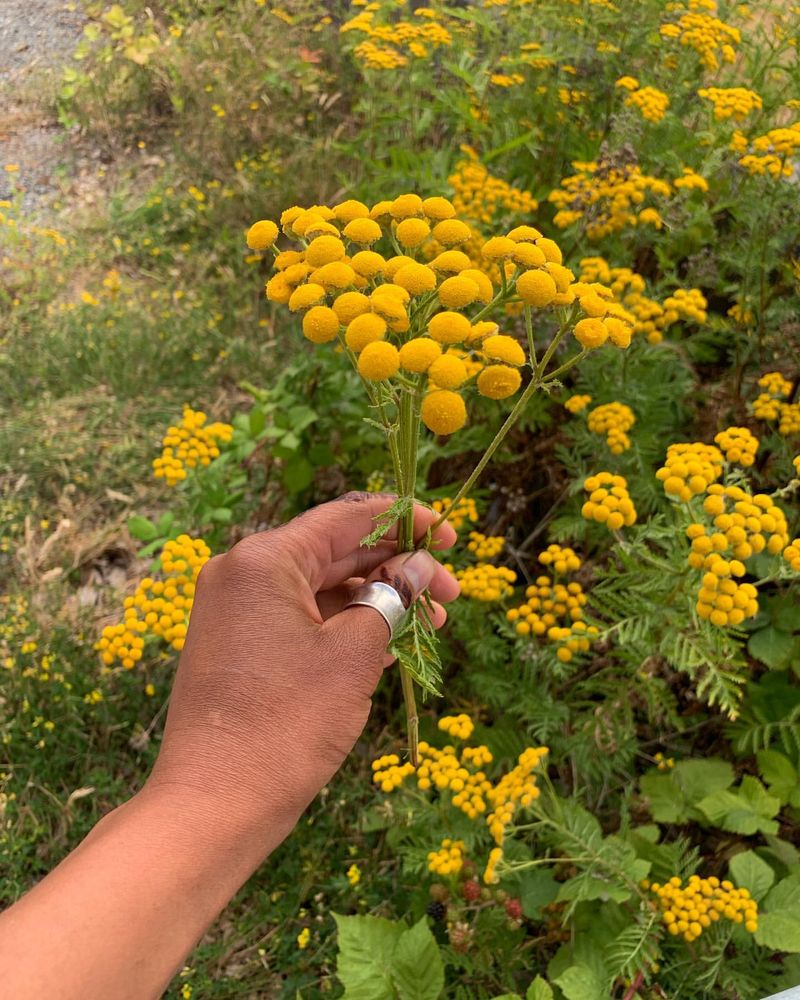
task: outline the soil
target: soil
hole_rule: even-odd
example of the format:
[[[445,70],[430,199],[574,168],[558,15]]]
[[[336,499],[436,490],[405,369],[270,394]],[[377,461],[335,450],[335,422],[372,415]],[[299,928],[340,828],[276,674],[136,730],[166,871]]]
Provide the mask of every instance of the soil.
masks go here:
[[[76,148],[76,138],[59,126],[53,99],[62,68],[69,62],[86,20],[75,8],[77,4],[67,4],[60,0],[0,0],[0,199],[21,195],[22,210],[27,213],[41,209],[44,203],[62,190],[62,180],[75,172],[82,153]],[[8,171],[7,165],[17,166],[18,170]]]

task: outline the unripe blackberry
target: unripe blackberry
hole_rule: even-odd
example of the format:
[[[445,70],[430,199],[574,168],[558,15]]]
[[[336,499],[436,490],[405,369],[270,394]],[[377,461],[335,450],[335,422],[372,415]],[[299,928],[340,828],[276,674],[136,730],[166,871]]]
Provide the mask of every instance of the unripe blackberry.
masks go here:
[[[433,883],[429,889],[429,894],[431,899],[438,902],[445,903],[450,899],[450,893],[447,887],[441,883]]]
[[[464,882],[462,886],[462,894],[464,899],[469,903],[477,902],[482,897],[482,889],[479,882],[475,879],[471,879]]]
[[[505,905],[506,912],[510,919],[516,921],[520,921],[523,917],[523,909],[520,899],[512,897],[506,900]]]

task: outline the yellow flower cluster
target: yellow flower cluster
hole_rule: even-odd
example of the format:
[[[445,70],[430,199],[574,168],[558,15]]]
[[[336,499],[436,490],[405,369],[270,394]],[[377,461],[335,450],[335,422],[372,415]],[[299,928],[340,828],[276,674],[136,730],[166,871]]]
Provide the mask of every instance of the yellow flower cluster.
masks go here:
[[[456,716],[445,716],[438,720],[438,728],[453,739],[468,740],[471,736],[474,730],[474,724],[468,715],[462,713]]]
[[[772,421],[779,420],[779,433],[784,436],[789,436],[800,431],[800,403],[787,403],[783,400],[793,392],[793,383],[785,379],[780,372],[768,372],[758,380],[758,385],[765,390],[753,401],[753,415],[759,419]]]
[[[674,758],[666,758],[664,754],[658,751],[654,756],[654,759],[657,765],[657,769],[660,771],[667,771],[673,769],[675,765],[675,761]]]
[[[715,435],[714,441],[724,453],[728,462],[740,464],[744,467],[749,467],[753,465],[760,442],[748,428],[731,426]]]
[[[524,603],[507,611],[505,618],[514,625],[516,633],[521,636],[535,635],[557,645],[556,656],[563,662],[569,662],[575,653],[586,652],[589,648],[590,637],[597,634],[597,627],[587,625],[583,620],[587,598],[580,583],[572,582],[566,584],[552,581],[549,576],[541,576],[531,585],[526,588]],[[546,564],[561,565],[555,572],[570,572],[578,569],[582,563],[572,550],[550,545],[548,550],[540,554],[539,559]]]
[[[469,146],[461,146],[466,158],[457,163],[453,174],[447,179],[454,192],[453,202],[457,215],[466,217],[476,222],[491,225],[507,216],[524,217],[533,215],[538,210],[538,203],[531,193],[511,185],[500,177],[491,174],[479,160],[477,152]]]
[[[631,448],[631,442],[626,432],[631,429],[635,422],[636,418],[630,407],[617,401],[611,403],[598,406],[589,412],[587,419],[587,425],[589,430],[594,433],[606,435],[607,444],[612,454],[618,455]]]
[[[630,226],[649,225],[661,228],[662,222],[659,212],[654,207],[640,207],[648,195],[655,197],[668,197],[671,193],[671,185],[667,182],[642,173],[638,165],[600,161],[574,161],[572,165],[579,172],[562,179],[560,188],[550,192],[548,198],[557,208],[553,223],[562,229],[581,219],[585,222],[587,237],[591,240],[598,240]]]
[[[478,521],[479,515],[475,501],[470,498],[462,498],[454,507],[451,498],[447,497],[434,500],[431,505],[433,510],[438,514],[446,513],[448,522],[452,525],[455,530],[459,530],[467,522],[474,523]]]
[[[682,167],[682,175],[672,181],[673,187],[677,189],[694,190],[698,190],[705,193],[709,191],[709,185],[706,179],[689,167]]]
[[[267,219],[256,223],[248,233],[248,245],[254,250],[273,249],[277,273],[266,283],[267,298],[303,315],[302,326],[305,337],[318,345],[339,340],[365,382],[387,381],[402,372],[401,378],[428,375],[430,382],[418,408],[423,423],[435,434],[449,435],[463,427],[467,419],[466,405],[458,390],[474,372],[452,348],[463,344],[468,351],[479,350],[485,361],[474,382],[479,394],[496,401],[513,395],[522,385],[520,369],[527,361],[525,350],[515,338],[497,333],[497,325],[488,321],[473,322],[461,311],[473,307],[479,311],[496,296],[492,278],[459,248],[474,238],[473,229],[457,217],[454,205],[445,198],[405,194],[369,207],[353,199],[334,206],[292,207],[279,219],[284,234],[301,242],[303,249],[278,252],[274,245],[279,228]],[[630,343],[632,320],[602,287],[573,284],[573,273],[563,266],[560,247],[531,226],[517,226],[504,236],[493,236],[481,244],[480,253],[491,268],[503,268],[509,298],[515,291],[520,301],[536,309],[569,304],[577,299],[587,318],[576,323],[574,335],[586,347],[596,347],[608,340],[622,349]],[[384,258],[374,247],[382,239],[405,252]],[[426,256],[434,246],[446,248],[424,263],[415,255]]]
[[[501,600],[513,594],[513,585],[516,580],[516,573],[508,567],[498,567],[488,563],[482,562],[473,566],[455,571],[455,576],[461,586],[461,594],[465,597],[486,602],[491,602]]]
[[[451,745],[439,750],[422,740],[419,745],[420,765],[416,771],[417,787],[422,792],[436,789],[439,793],[450,792],[450,804],[475,821],[485,814],[488,829],[498,847],[492,850],[484,879],[489,884],[496,881],[494,870],[502,855],[502,845],[506,830],[518,809],[529,807],[539,795],[535,772],[548,752],[547,747],[527,748],[519,757],[516,766],[494,784],[489,780],[483,768],[492,763],[492,755],[486,746],[464,747],[458,755]],[[400,765],[397,754],[383,755],[372,763],[373,780],[384,792],[391,792],[402,785],[406,778],[415,772],[411,764]],[[447,865],[452,844],[447,844],[448,860],[441,854],[441,861]]]
[[[771,130],[765,134],[757,137],[751,143],[754,152],[740,157],[739,164],[753,176],[769,175],[774,178],[792,178],[796,169],[792,160],[800,151],[800,122],[796,122],[791,125]],[[739,132],[732,142],[732,147],[741,152],[746,148],[747,141]]]
[[[395,754],[383,755],[372,762],[373,780],[385,793],[389,793],[401,785],[406,777],[414,773],[415,768],[409,761],[401,765],[399,756]]]
[[[492,808],[486,820],[490,833],[498,846],[502,845],[507,827],[511,822],[517,808],[529,806],[540,794],[534,773],[548,752],[547,747],[527,748],[518,758],[518,764],[498,781],[496,785],[487,792],[487,799]]]
[[[637,512],[628,492],[627,481],[624,477],[606,471],[602,471],[584,480],[583,488],[590,493],[589,499],[583,504],[581,512],[583,517],[605,524],[611,530],[618,530],[624,526],[630,527],[637,521]]]
[[[446,838],[442,841],[440,850],[429,852],[427,858],[429,871],[441,876],[457,875],[463,867],[465,846],[463,841]]]
[[[762,109],[762,98],[754,91],[742,87],[725,88],[709,87],[698,90],[698,96],[711,102],[713,106],[715,119],[722,121],[733,118],[737,121],[741,121],[753,111]]]
[[[789,564],[791,569],[795,572],[800,573],[800,538],[794,538],[787,547],[783,550],[783,557]]]
[[[538,557],[538,561],[546,566],[551,566],[553,572],[557,575],[564,575],[579,570],[582,564],[581,560],[571,547],[563,547],[553,542]]]
[[[800,477],[800,454],[792,460],[795,471],[797,476]]]
[[[778,430],[782,436],[787,437],[800,433],[800,402],[795,403],[783,403],[780,408],[780,418]]]
[[[739,30],[716,17],[716,3],[709,3],[706,9],[712,13],[698,13],[697,0],[689,0],[688,5],[681,5],[686,12],[681,15],[676,22],[670,22],[662,25],[660,31],[661,37],[678,40],[681,46],[692,48],[697,52],[704,66],[709,70],[717,70],[720,65],[720,59],[725,63],[733,63],[736,57],[735,46],[741,43],[741,35]]]
[[[652,87],[639,87],[638,81],[631,77],[623,77],[618,80],[616,85],[629,91],[628,97],[624,100],[626,105],[638,108],[644,118],[653,122],[659,122],[663,118],[670,103],[668,95],[659,89]]]
[[[340,34],[352,32],[367,36],[365,40],[354,47],[353,54],[365,69],[392,70],[408,65],[409,57],[423,59],[428,57],[439,48],[451,46],[453,41],[452,30],[440,20],[441,15],[433,9],[420,7],[412,11],[416,21],[393,20],[391,8],[383,11],[379,3],[371,3],[340,27]],[[381,21],[383,15],[386,19]]]
[[[469,532],[468,550],[475,555],[478,560],[488,560],[493,558],[503,551],[505,544],[505,538],[502,536],[488,536],[476,531]]]
[[[118,659],[126,669],[132,669],[143,654],[144,634],[149,631],[168,642],[177,651],[183,648],[198,575],[203,565],[210,557],[210,550],[202,539],[193,539],[185,534],[165,543],[160,559],[163,579],[157,580],[147,577],[140,582],[133,597],[124,600],[124,621],[104,628],[100,639],[94,646],[99,650],[104,664],[111,665]]]
[[[723,455],[717,447],[700,442],[681,442],[672,444],[668,447],[665,463],[656,473],[656,478],[662,482],[666,494],[687,503],[694,496],[706,492],[710,484],[715,483],[723,473]]]
[[[233,432],[232,425],[219,422],[206,424],[207,415],[185,405],[180,425],[169,427],[162,441],[163,450],[161,456],[153,460],[154,475],[158,478],[164,478],[168,486],[172,487],[187,477],[187,468],[192,469],[198,466],[208,466],[220,453],[220,445],[230,442]]]
[[[758,905],[746,888],[736,889],[729,880],[720,881],[717,877],[703,878],[692,874],[684,887],[681,878],[675,876],[663,885],[643,880],[640,887],[649,890],[657,897],[662,919],[669,933],[675,936],[681,935],[688,944],[694,941],[715,922],[723,918],[744,926],[748,933],[755,934],[758,929]]]
[[[681,319],[690,320],[701,324],[707,321],[707,302],[699,289],[678,289],[661,304],[643,294],[646,286],[642,276],[627,268],[612,268],[602,256],[581,259],[580,281],[600,281],[609,287],[614,295],[632,317],[634,332],[644,334],[650,343],[657,344],[663,340],[663,332]]]
[[[689,289],[678,289],[663,302],[665,312],[663,325],[668,326],[682,318],[694,321],[703,325],[707,320],[707,301],[700,290],[696,288]]]
[[[592,401],[592,396],[587,394],[576,394],[567,399],[564,404],[565,408],[572,414],[576,414],[584,410]]]

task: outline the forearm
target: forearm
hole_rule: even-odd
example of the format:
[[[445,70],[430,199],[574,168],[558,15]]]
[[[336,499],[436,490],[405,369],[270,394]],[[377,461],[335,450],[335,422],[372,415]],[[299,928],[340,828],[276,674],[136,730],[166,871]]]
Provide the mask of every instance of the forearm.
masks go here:
[[[242,827],[224,805],[176,794],[172,789],[147,789],[103,819],[76,850],[46,878],[0,918],[0,966],[3,970],[3,993],[18,1000],[46,996],[55,1000],[84,1000],[88,996],[119,1000],[159,997],[205,930],[262,860],[289,833],[297,817],[278,817],[274,826],[263,833]]]

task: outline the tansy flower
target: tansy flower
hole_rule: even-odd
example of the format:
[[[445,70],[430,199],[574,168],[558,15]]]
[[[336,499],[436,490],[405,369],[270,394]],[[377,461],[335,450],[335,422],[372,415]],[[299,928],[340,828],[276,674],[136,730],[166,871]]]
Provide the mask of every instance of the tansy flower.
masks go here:
[[[421,418],[426,427],[434,433],[441,435],[449,435],[462,428],[466,422],[466,407],[460,395],[452,391],[444,389],[438,389],[428,393],[424,398],[421,407]]]
[[[428,331],[433,340],[446,344],[453,344],[465,341],[471,335],[472,327],[469,320],[461,314],[451,311],[439,312],[432,317],[428,324]]]
[[[433,290],[436,286],[436,273],[430,268],[416,262],[411,262],[398,269],[393,278],[394,283],[405,289],[412,295],[420,295]],[[419,220],[406,220],[410,222]]]
[[[371,343],[382,340],[387,330],[387,323],[382,317],[372,313],[365,313],[355,318],[348,324],[345,334],[345,342],[352,351],[357,354],[363,351],[365,347]]]
[[[389,280],[393,282],[398,271],[406,265],[413,264],[422,267],[412,257],[405,255],[397,255],[386,260],[386,265],[384,269],[384,274]]]
[[[400,245],[406,248],[413,248],[418,246],[424,242],[430,235],[430,227],[426,221],[416,218],[407,218],[397,224],[395,235]]]
[[[354,200],[348,200],[333,207],[333,212],[337,220],[341,223],[347,224],[356,219],[360,219],[369,218],[370,211],[368,207],[360,201]]]
[[[264,250],[273,245],[278,235],[279,230],[276,224],[269,220],[262,220],[255,223],[248,231],[246,237],[247,246],[251,249],[256,250]]]
[[[480,296],[480,289],[476,282],[462,274],[445,279],[439,287],[438,292],[440,302],[448,309],[455,309],[464,307],[476,301]]]
[[[340,321],[335,311],[327,306],[313,306],[303,317],[302,327],[305,337],[312,342],[318,344],[330,342],[337,337],[340,326]]]
[[[325,264],[314,271],[311,276],[314,283],[321,285],[327,290],[346,288],[354,284],[355,273],[349,265],[341,261],[336,261]]]
[[[332,304],[332,309],[338,318],[341,324],[346,326],[358,316],[370,311],[370,299],[361,292],[354,291],[344,293],[338,296]]]
[[[481,345],[481,350],[488,358],[517,366],[525,365],[526,360],[525,353],[519,343],[513,338],[506,335],[496,334],[486,338]]]
[[[604,324],[600,319],[594,318],[588,318],[579,321],[575,326],[573,333],[575,337],[584,348],[589,349],[593,349],[602,345],[608,338],[609,332]]]
[[[317,304],[325,298],[325,289],[321,284],[313,283],[308,283],[298,287],[291,295],[288,301],[288,306],[290,310],[294,312],[305,309]]]
[[[418,337],[408,341],[399,349],[400,365],[404,370],[416,373],[421,373],[427,371],[435,360],[441,356],[442,348],[435,340],[425,337]]]
[[[378,274],[382,273],[386,268],[386,259],[377,252],[364,250],[357,253],[353,256],[350,262],[351,266],[356,273],[366,278],[371,278]]]
[[[521,267],[528,268],[535,268],[544,266],[546,262],[546,258],[543,251],[533,243],[520,242],[515,245],[515,248],[510,255],[510,259]]]
[[[448,219],[438,223],[433,229],[432,234],[435,240],[445,246],[455,246],[469,241],[472,237],[472,233],[468,225],[456,219]]]
[[[423,214],[423,203],[421,198],[414,193],[400,195],[391,202],[390,213],[395,220],[400,220],[416,216]]]
[[[342,241],[333,235],[323,235],[317,237],[310,243],[305,252],[305,260],[313,267],[319,267],[342,259],[346,254],[345,247]]]
[[[521,385],[521,376],[518,370],[504,365],[490,365],[483,369],[478,376],[477,387],[480,394],[486,397],[498,400],[513,395]]]
[[[556,283],[551,274],[543,270],[531,270],[523,273],[517,280],[517,291],[522,301],[535,308],[543,308],[551,304],[557,293]]]
[[[449,250],[441,253],[430,262],[430,267],[439,272],[456,274],[468,269],[472,269],[472,262],[468,256],[461,251],[453,250]]]
[[[453,217],[456,213],[455,209],[451,202],[447,199],[442,197],[431,197],[424,200],[422,204],[423,210],[426,216],[430,219],[436,221],[442,221]]]
[[[467,368],[463,361],[451,354],[447,354],[435,359],[428,369],[428,374],[432,382],[441,389],[454,389],[461,385],[468,377]]]
[[[360,245],[370,245],[380,239],[382,235],[382,231],[380,225],[372,219],[359,217],[347,223],[342,232],[345,238]]]
[[[366,345],[358,356],[358,372],[366,379],[373,381],[380,381],[390,378],[397,373],[400,365],[399,353],[396,347],[388,342],[379,340]]]

